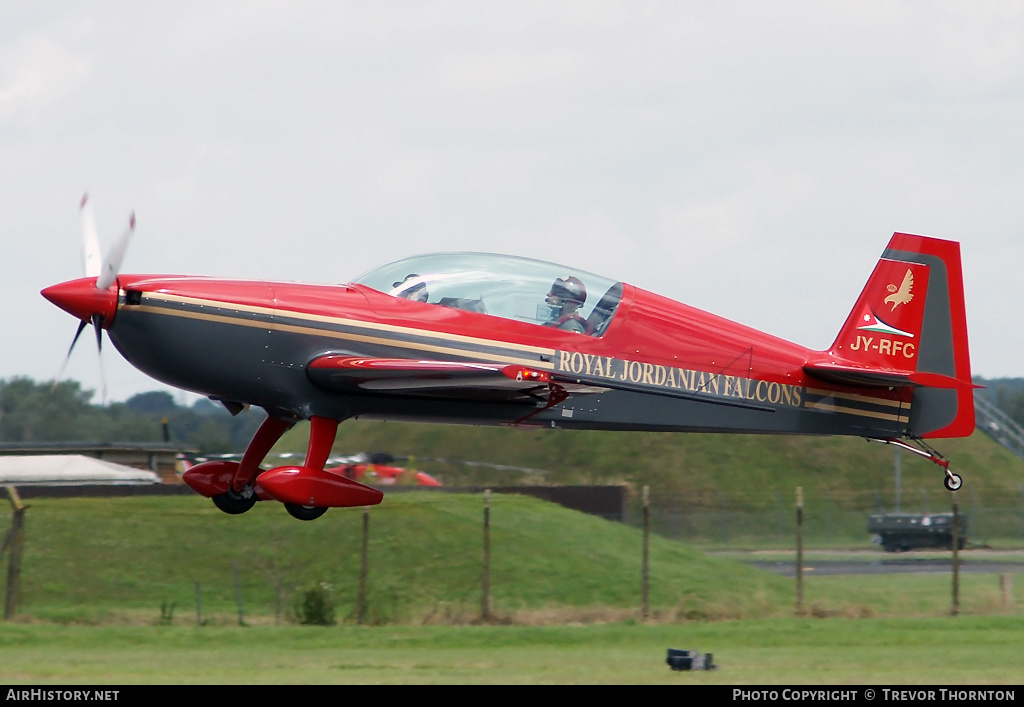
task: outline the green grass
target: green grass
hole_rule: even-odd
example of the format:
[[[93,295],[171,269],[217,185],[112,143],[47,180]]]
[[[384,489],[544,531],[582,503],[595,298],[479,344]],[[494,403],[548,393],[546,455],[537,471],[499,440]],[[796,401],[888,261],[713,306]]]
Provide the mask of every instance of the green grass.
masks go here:
[[[1024,620],[1020,617],[959,617],[953,618],[862,620],[770,619],[674,625],[613,624],[534,627],[506,626],[332,627],[195,627],[0,625],[0,683],[37,685],[244,684],[533,684],[942,685],[1012,685],[1020,683],[1020,652],[1024,645]],[[712,652],[720,669],[708,672],[671,672],[664,661],[668,647]]]
[[[341,619],[352,617],[359,580],[362,511],[336,509],[310,524],[292,520],[278,503],[259,504],[244,516],[226,516],[200,497],[139,497],[100,499],[34,499],[27,515],[21,610],[30,616],[65,622],[104,622],[124,613],[151,612],[154,617],[173,603],[178,616],[196,611],[198,582],[205,617],[236,615],[235,568],[248,617],[286,614],[298,592],[320,583],[331,588]],[[635,611],[640,607],[641,537],[639,530],[526,497],[493,495],[491,507],[491,604],[497,617],[562,609]],[[480,495],[395,494],[370,511],[368,620],[372,623],[469,621],[480,615],[483,505]],[[792,584],[783,578],[701,553],[685,545],[652,536],[650,604],[660,612],[694,616],[766,616],[791,602]]]
[[[335,509],[313,523],[293,520],[278,503],[259,504],[243,517],[223,514],[204,498],[169,497],[33,499],[27,514],[20,611],[26,618],[66,623],[146,623],[199,621],[220,624],[238,623],[238,594],[246,623],[290,621],[295,603],[310,587],[326,588],[340,622],[354,622],[359,581],[362,509]],[[494,494],[491,503],[490,607],[496,621],[523,624],[622,620],[640,616],[642,533],[636,528],[590,516],[527,497]],[[368,624],[469,624],[480,619],[483,554],[483,499],[478,495],[424,493],[392,494],[369,512]],[[736,555],[708,555],[680,542],[650,537],[649,604],[654,621],[791,616],[795,605],[795,580],[743,565]],[[805,608],[822,616],[931,616],[947,613],[952,602],[949,574],[820,577],[805,572]],[[996,574],[962,574],[961,609],[966,614],[1002,611],[1002,596]],[[895,556],[869,549],[860,559],[891,559]],[[820,550],[806,554],[805,566],[829,557]],[[1024,582],[1017,582],[1010,609],[1016,611]],[[791,551],[768,559],[794,561]]]

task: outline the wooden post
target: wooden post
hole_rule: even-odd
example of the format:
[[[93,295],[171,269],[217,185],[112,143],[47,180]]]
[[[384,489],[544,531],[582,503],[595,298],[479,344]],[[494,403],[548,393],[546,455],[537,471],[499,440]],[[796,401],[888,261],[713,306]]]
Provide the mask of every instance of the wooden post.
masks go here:
[[[238,615],[238,622],[239,626],[245,626],[242,596],[237,560],[233,560],[233,572],[235,588],[236,600]]]
[[[20,575],[24,528],[24,515],[27,508],[22,502],[14,486],[6,486],[7,492],[12,509],[12,525],[5,541],[5,546],[10,548],[4,609],[4,619],[9,620],[14,616],[20,596]]]
[[[196,581],[195,583],[196,595],[196,611],[197,625],[201,626],[203,625],[202,612],[201,587],[200,582]]]
[[[270,526],[271,558],[271,566],[275,596],[275,625],[280,625],[283,603],[283,593],[279,568],[276,560],[278,548],[274,526]]]
[[[796,611],[798,615],[803,615],[803,543],[802,530],[804,514],[803,507],[803,496],[802,487],[797,487],[796,492],[797,499],[796,504],[797,535],[796,574]]]
[[[364,509],[362,523],[361,560],[360,565],[359,586],[357,600],[357,624],[365,624],[368,612],[367,606],[368,558],[369,513],[370,511]]]
[[[953,576],[952,589],[952,599],[951,616],[957,616],[959,612],[959,509],[957,491],[952,492],[953,499],[952,556],[952,572]]]
[[[643,523],[642,546],[642,590],[641,594],[642,602],[641,611],[643,619],[647,619],[649,615],[649,530],[650,526],[649,519],[649,486],[644,486],[642,492],[642,509]]]
[[[1002,596],[1003,609],[1009,609],[1012,604],[1012,588],[1013,584],[1012,579],[1012,575],[1004,573],[1000,575],[1000,584]]]
[[[489,536],[490,514],[490,489],[486,489],[484,493],[484,516],[483,539],[483,557],[481,607],[482,619],[485,623],[490,621],[491,618],[489,606],[489,580],[490,558],[490,540]]]

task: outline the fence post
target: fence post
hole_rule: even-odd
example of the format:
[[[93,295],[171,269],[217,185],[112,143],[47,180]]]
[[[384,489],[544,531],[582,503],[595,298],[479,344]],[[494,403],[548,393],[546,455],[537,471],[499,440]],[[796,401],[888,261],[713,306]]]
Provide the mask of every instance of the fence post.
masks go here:
[[[8,620],[14,616],[20,595],[20,579],[21,559],[23,544],[25,506],[22,502],[14,486],[7,486],[6,488],[12,509],[12,525],[5,539],[4,545],[10,549],[4,610],[4,619]]]
[[[481,607],[482,619],[485,623],[490,621],[489,596],[490,541],[489,535],[490,515],[490,489],[485,489],[484,496],[483,552],[482,584]]]
[[[200,581],[195,581],[196,599],[196,621],[198,626],[203,626],[202,609],[201,586]]]
[[[952,491],[953,503],[952,549],[953,556],[952,559],[952,573],[953,577],[952,590],[952,599],[951,616],[957,616],[959,611],[959,512],[958,495],[956,491]]]
[[[804,517],[803,502],[803,494],[802,487],[797,487],[796,492],[796,511],[797,533],[796,542],[797,546],[796,561],[796,611],[798,615],[803,615],[803,544],[802,529]]]
[[[236,600],[238,615],[238,626],[245,626],[242,594],[238,569],[238,563],[236,558],[233,562],[233,572],[235,588]]]
[[[644,486],[642,492],[642,510],[643,522],[642,545],[642,590],[641,594],[642,604],[641,611],[643,619],[647,619],[649,614],[649,539],[650,521],[649,498],[649,486]]]

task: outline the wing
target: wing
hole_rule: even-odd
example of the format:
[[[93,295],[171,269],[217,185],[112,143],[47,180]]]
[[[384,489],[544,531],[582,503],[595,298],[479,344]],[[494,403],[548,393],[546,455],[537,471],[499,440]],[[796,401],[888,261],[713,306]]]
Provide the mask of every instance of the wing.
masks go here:
[[[569,395],[601,392],[605,388],[554,382],[549,372],[516,364],[487,363],[359,357],[343,354],[325,354],[312,360],[307,367],[307,374],[314,384],[327,390],[342,393],[370,393],[506,401],[520,400],[546,404],[554,392],[563,400]]]
[[[751,402],[723,398],[705,393],[684,391],[595,377],[587,377],[537,369],[517,364],[374,358],[332,353],[314,358],[307,367],[307,375],[317,386],[334,392],[350,394],[406,395],[506,402],[529,402],[544,408],[556,405],[572,396],[601,393],[616,390],[687,399],[711,404],[770,412],[775,412],[772,407]]]

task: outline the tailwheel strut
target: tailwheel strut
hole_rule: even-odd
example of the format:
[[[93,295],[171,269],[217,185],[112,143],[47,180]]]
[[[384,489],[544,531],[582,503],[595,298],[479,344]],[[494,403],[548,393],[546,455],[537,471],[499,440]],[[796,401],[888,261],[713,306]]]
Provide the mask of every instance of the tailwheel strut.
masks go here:
[[[950,461],[928,445],[922,439],[915,437],[909,438],[919,446],[914,446],[896,438],[864,438],[868,441],[892,445],[923,457],[942,467],[944,471],[944,486],[951,491],[958,491],[962,486],[963,482],[962,477],[950,471]]]

